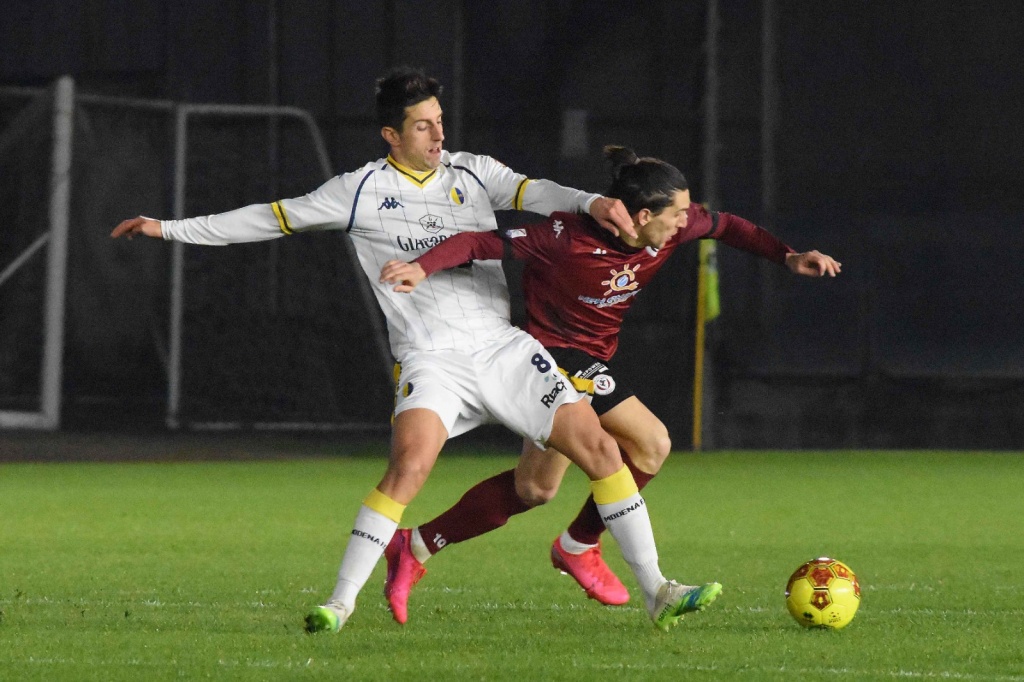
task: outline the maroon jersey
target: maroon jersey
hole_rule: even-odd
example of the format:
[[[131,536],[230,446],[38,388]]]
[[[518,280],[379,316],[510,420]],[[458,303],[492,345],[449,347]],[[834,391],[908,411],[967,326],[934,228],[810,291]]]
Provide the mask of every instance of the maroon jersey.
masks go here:
[[[598,225],[590,216],[558,212],[541,222],[497,233],[461,233],[450,238],[416,259],[427,274],[474,260],[502,258],[507,241],[513,257],[525,261],[523,284],[527,316],[527,331],[547,347],[575,348],[606,362],[614,355],[623,318],[634,297],[642,291],[679,245],[701,238],[713,238],[779,263],[793,250],[766,231],[739,217],[724,213],[710,212],[697,204],[690,205],[686,227],[678,232],[660,249],[631,247]]]

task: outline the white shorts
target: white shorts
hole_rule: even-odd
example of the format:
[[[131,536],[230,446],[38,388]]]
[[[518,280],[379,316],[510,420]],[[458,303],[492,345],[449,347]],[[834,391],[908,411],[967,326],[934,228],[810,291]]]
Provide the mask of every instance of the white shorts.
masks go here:
[[[545,447],[551,432],[555,411],[563,404],[572,403],[587,397],[572,388],[552,357],[536,339],[520,329],[511,329],[489,343],[471,350],[414,351],[404,359],[396,388],[395,414],[414,408],[429,409],[438,415],[452,438],[484,424],[501,423],[516,433]]]

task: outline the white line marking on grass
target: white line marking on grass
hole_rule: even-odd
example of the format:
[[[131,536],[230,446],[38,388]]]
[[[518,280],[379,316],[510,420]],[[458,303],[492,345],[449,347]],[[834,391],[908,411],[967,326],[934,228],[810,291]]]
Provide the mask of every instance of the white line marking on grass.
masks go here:
[[[989,619],[996,617],[1008,617],[1024,619],[1024,609],[1017,608],[1009,609],[997,609],[981,611],[972,608],[954,609],[912,608],[897,607],[888,609],[880,609],[872,607],[865,607],[864,612],[869,608],[872,613],[879,614],[896,614],[904,616],[937,616],[945,618],[951,616],[968,616],[975,617],[979,616]],[[785,613],[784,607],[741,606],[732,606],[715,609],[743,613]]]
[[[485,611],[580,611],[587,609],[586,603],[573,603],[566,605],[556,603],[544,604],[539,604],[532,602],[507,602],[503,603],[493,602],[483,602],[473,605],[475,607]],[[633,607],[626,607],[618,610],[624,611],[639,610]]]
[[[956,609],[908,608],[898,607],[891,609],[873,609],[873,612],[880,613],[906,615],[939,616],[945,618],[952,615],[963,616],[982,616],[988,619],[998,616],[1011,616],[1015,618],[1024,618],[1024,609],[993,609],[980,612],[972,608]]]
[[[208,603],[192,601],[164,601],[157,598],[150,598],[142,600],[127,599],[107,600],[98,600],[63,597],[52,598],[44,596],[36,598],[26,598],[14,600],[6,600],[0,599],[0,605],[66,605],[80,607],[118,608],[126,606],[139,605],[155,607],[180,608],[221,608],[225,604],[214,602]]]
[[[81,661],[70,658],[51,657],[43,658],[30,656],[26,659],[9,659],[14,663],[25,663],[43,665],[69,665],[79,667],[111,668],[116,667],[147,667],[151,668],[176,667],[180,664],[176,659],[165,661],[142,661],[138,659],[116,660],[85,660]]]
[[[265,659],[261,660],[248,659],[242,660],[233,660],[219,659],[217,664],[223,667],[240,668],[281,669],[307,668],[313,665],[313,659],[309,658],[305,661],[297,661],[289,660],[283,661],[269,660]]]
[[[755,676],[778,673],[806,676],[817,676],[822,674],[852,676],[858,678],[875,677],[875,678],[964,680],[980,682],[1024,682],[1024,676],[1018,675],[985,674],[965,673],[954,671],[874,670],[862,670],[846,668],[806,668],[798,669],[785,666],[773,667],[759,667],[725,668],[713,665],[626,663],[608,664],[577,663],[574,667],[588,669],[635,671],[681,671],[709,673],[725,673],[737,677],[743,674]]]
[[[179,662],[175,659],[164,661],[143,661],[136,658],[120,660],[78,660],[71,658],[30,656],[25,659],[9,659],[10,663],[21,664],[27,663],[43,666],[67,666],[100,668],[137,667],[157,668],[180,667]],[[218,660],[218,664],[224,667],[241,668],[239,667],[266,669],[289,669],[310,667],[313,663],[313,659],[309,657],[306,661],[292,660],[279,661],[263,659],[230,660],[222,659]]]

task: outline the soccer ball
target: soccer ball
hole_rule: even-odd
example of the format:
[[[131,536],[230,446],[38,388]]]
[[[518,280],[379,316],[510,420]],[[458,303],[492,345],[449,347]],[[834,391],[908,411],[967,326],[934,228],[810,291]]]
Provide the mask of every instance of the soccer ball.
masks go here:
[[[789,612],[798,623],[809,628],[840,629],[849,624],[856,613],[861,600],[860,585],[854,572],[842,562],[826,557],[821,557],[802,564],[790,577],[786,586],[786,604]]]

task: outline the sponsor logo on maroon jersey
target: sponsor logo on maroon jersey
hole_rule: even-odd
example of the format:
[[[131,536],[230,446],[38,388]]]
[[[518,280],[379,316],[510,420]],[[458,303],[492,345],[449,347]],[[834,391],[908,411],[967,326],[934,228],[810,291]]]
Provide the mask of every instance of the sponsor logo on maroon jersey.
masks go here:
[[[578,300],[585,303],[593,305],[599,308],[609,307],[625,301],[638,294],[640,290],[636,290],[620,294],[606,298],[599,298],[583,296],[579,296]]]
[[[641,267],[641,263],[632,268],[627,263],[620,272],[614,269],[610,270],[611,276],[610,280],[602,281],[601,284],[610,288],[602,295],[607,296],[614,292],[634,291],[638,288],[639,284],[636,280],[636,273]]]

